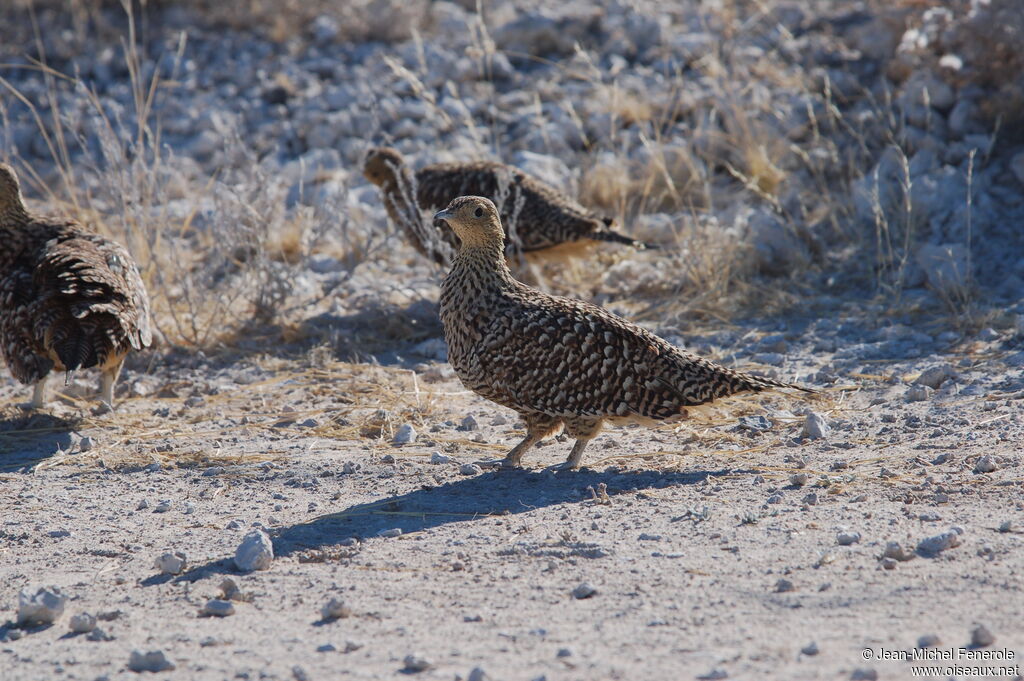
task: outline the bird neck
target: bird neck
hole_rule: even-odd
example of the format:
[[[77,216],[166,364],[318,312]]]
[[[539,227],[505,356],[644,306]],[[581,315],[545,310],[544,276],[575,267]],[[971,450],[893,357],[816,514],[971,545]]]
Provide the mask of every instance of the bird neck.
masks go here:
[[[457,270],[461,271],[463,276],[474,281],[482,286],[490,284],[500,287],[515,284],[515,280],[506,262],[502,242],[495,241],[468,242],[464,240],[453,264],[453,273]]]

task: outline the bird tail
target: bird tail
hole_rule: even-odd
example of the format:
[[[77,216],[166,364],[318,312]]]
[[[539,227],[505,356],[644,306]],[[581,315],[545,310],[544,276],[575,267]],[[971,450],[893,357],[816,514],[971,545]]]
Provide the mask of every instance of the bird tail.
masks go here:
[[[60,360],[68,374],[80,368],[87,368],[98,364],[98,358],[95,345],[92,338],[78,325],[72,322],[66,322],[54,328],[50,341],[50,347]]]
[[[756,376],[751,374],[741,373],[739,375],[744,384],[743,388],[750,391],[757,392],[773,389],[791,389],[810,394],[818,394],[820,391],[795,384],[784,382],[762,376]]]
[[[597,230],[589,236],[595,240],[611,243],[621,244],[630,246],[638,250],[659,250],[660,246],[635,240],[610,228],[615,224],[612,218],[605,217],[600,219],[608,229],[601,230]]]

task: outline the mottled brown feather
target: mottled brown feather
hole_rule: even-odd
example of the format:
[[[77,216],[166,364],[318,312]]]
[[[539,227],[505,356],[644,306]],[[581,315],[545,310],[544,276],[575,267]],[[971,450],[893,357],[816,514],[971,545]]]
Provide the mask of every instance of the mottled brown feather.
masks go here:
[[[679,417],[687,407],[701,405],[732,394],[778,388],[808,389],[732,370],[677,348],[641,327],[588,302],[549,295],[516,281],[507,267],[501,248],[502,230],[495,206],[483,197],[461,197],[436,216],[451,225],[464,243],[442,285],[440,312],[452,366],[466,387],[493,401],[541,422],[561,421],[584,442],[574,452],[576,466],[586,442],[597,433],[603,420],[649,422]]]

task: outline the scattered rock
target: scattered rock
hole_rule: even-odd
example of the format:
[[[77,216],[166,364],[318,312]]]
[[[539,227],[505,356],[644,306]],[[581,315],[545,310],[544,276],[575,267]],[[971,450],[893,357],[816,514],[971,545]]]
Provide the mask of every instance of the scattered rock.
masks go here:
[[[934,634],[926,634],[919,637],[917,644],[917,648],[925,648],[936,647],[941,644],[940,638]]]
[[[170,510],[172,506],[172,500],[161,500],[153,510],[153,513],[164,513]]]
[[[914,558],[916,554],[908,549],[898,542],[894,541],[889,541],[886,546],[883,553],[884,557],[898,561],[908,561]]]
[[[905,394],[905,400],[908,402],[916,402],[929,400],[933,389],[923,385],[916,385],[909,387]]]
[[[804,486],[809,482],[810,478],[808,474],[802,472],[791,475],[789,479],[790,484],[796,487],[800,487]]]
[[[269,536],[263,531],[258,529],[247,533],[236,550],[233,562],[240,571],[249,572],[256,570],[265,570],[269,568],[274,557],[273,547]]]
[[[465,463],[460,466],[459,473],[464,476],[468,476],[477,475],[482,473],[482,468],[476,464],[470,463]]]
[[[19,626],[29,627],[54,623],[63,613],[67,598],[57,586],[41,587],[33,592],[28,589],[22,589],[19,594],[16,622]]]
[[[114,636],[108,633],[103,628],[97,627],[87,634],[86,639],[91,642],[105,642],[115,640]]]
[[[157,557],[155,561],[155,566],[162,574],[173,575],[181,574],[185,569],[187,565],[187,560],[186,556],[183,552],[177,551],[175,552],[166,552]]]
[[[490,681],[490,677],[486,673],[481,667],[474,667],[470,672],[467,678],[467,681]]]
[[[861,537],[860,533],[856,532],[839,532],[837,536],[837,541],[839,545],[846,546],[851,545],[860,541]]]
[[[850,677],[850,681],[877,681],[878,677],[877,671],[871,668],[855,668]]]
[[[79,443],[79,451],[83,453],[90,451],[94,446],[94,442],[91,436],[83,436]]]
[[[405,656],[403,663],[403,670],[409,673],[417,673],[425,671],[432,667],[432,663],[426,658],[416,653]]]
[[[573,654],[571,649],[567,648],[561,648],[556,652],[556,657],[560,658],[564,658],[571,657]]]
[[[597,593],[597,589],[588,582],[582,582],[572,590],[572,596],[576,599],[586,599],[592,597]]]
[[[780,578],[776,583],[774,589],[776,593],[782,593],[791,592],[795,590],[794,584],[789,580],[784,578]]]
[[[934,557],[946,550],[960,545],[962,532],[957,529],[952,529],[941,534],[926,538],[920,541],[917,547],[918,554],[928,557]]]
[[[243,593],[238,586],[234,579],[230,577],[227,577],[221,581],[219,587],[223,599],[231,601],[250,601],[250,597]]]
[[[436,451],[431,454],[430,463],[435,465],[446,464],[451,461],[451,457],[443,454],[440,452]]]
[[[381,463],[388,464],[392,464],[396,462],[396,458],[390,454],[385,454],[380,459]]]
[[[998,528],[998,531],[1002,533],[1009,533],[1015,531],[1015,525],[1012,520],[1007,520],[1002,522]]]
[[[385,538],[394,538],[402,535],[402,528],[390,528],[388,529],[380,530],[377,534],[377,536]]]
[[[979,648],[991,646],[995,642],[995,638],[988,628],[982,624],[978,624],[971,630],[971,646],[975,648]]]
[[[975,473],[990,473],[998,470],[999,465],[996,459],[991,455],[983,455],[977,462],[974,469]]]
[[[801,653],[808,656],[813,656],[818,655],[820,651],[816,642],[812,641],[812,642],[805,646],[801,649]]]
[[[479,429],[479,426],[477,421],[472,415],[468,415],[463,418],[458,427],[458,430],[463,431],[475,431]]]
[[[923,372],[914,380],[914,384],[926,386],[933,389],[937,389],[947,380],[955,377],[955,371],[950,365],[940,365],[931,367]]]
[[[818,439],[827,439],[831,433],[831,429],[825,420],[824,417],[814,412],[807,412],[802,431],[802,437],[813,440]]]
[[[128,667],[131,671],[138,672],[159,672],[176,669],[174,663],[169,660],[162,651],[150,651],[144,653],[138,650],[133,650],[130,654]]]
[[[402,424],[396,432],[392,442],[394,445],[399,446],[414,443],[417,437],[417,433],[414,427],[409,424]]]
[[[324,620],[332,621],[337,619],[349,617],[351,614],[351,608],[345,604],[343,600],[337,598],[333,598],[321,607],[321,615]]]
[[[754,432],[764,432],[770,430],[772,426],[772,422],[762,415],[757,415],[753,416],[741,416],[738,420],[738,428]]]
[[[87,633],[92,631],[96,628],[97,622],[97,618],[93,615],[86,612],[73,615],[69,621],[69,630],[75,633]]]
[[[204,606],[200,612],[200,616],[209,617],[227,617],[235,614],[235,609],[233,604],[230,600],[214,599],[210,599]]]

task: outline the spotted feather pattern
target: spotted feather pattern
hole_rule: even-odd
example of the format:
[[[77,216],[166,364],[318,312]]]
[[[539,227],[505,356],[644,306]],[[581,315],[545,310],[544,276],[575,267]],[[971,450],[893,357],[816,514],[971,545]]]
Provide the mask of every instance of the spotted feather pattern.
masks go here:
[[[148,347],[152,342],[148,297],[137,268],[129,253],[119,244],[91,232],[75,221],[26,216],[22,220],[0,219],[0,306],[0,346],[5,361],[15,378],[24,383],[36,383],[54,369],[69,370],[109,365],[130,351]]]
[[[704,404],[725,396],[774,388],[791,388],[812,392],[805,388],[735,371],[680,349],[648,331],[604,309],[579,300],[549,295],[516,281],[508,268],[498,240],[475,239],[461,249],[442,285],[440,309],[451,365],[467,388],[530,419],[548,424],[562,421],[575,437],[593,437],[603,419],[647,421],[678,417],[688,407]],[[456,199],[453,207],[474,197]]]

